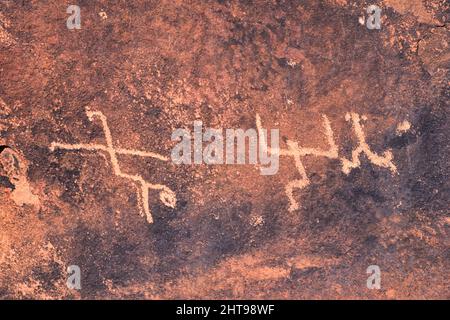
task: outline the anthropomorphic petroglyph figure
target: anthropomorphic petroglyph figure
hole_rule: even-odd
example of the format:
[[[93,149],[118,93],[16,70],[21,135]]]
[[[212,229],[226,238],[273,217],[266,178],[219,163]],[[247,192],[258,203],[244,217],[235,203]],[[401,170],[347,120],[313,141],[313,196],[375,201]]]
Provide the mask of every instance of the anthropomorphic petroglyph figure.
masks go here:
[[[358,140],[358,146],[352,152],[352,156],[351,160],[339,156],[338,148],[335,143],[333,132],[329,121],[326,115],[322,115],[325,134],[329,147],[327,151],[314,148],[307,148],[299,146],[296,141],[287,140],[287,149],[274,149],[268,148],[263,152],[279,152],[279,156],[288,156],[293,157],[295,166],[301,178],[288,182],[285,187],[285,191],[289,201],[289,211],[291,212],[299,209],[299,203],[294,197],[293,193],[295,189],[302,189],[308,186],[310,182],[301,158],[308,156],[316,156],[325,157],[331,159],[340,159],[342,166],[342,170],[345,174],[349,174],[353,168],[358,168],[361,164],[360,159],[360,155],[364,153],[372,164],[389,169],[393,173],[397,172],[396,168],[392,161],[393,157],[392,153],[389,149],[381,156],[373,152],[367,144],[365,135],[362,128],[360,115],[353,113],[346,113],[346,120],[351,121],[354,132]],[[257,113],[256,118],[256,124],[260,137],[260,141],[264,142],[266,138],[264,133],[259,115]],[[259,147],[265,149],[267,144],[262,142]]]
[[[346,114],[345,120],[352,122],[352,126],[358,142],[357,146],[352,152],[351,159],[340,157],[329,119],[326,115],[322,115],[323,121],[324,134],[329,147],[325,150],[300,146],[297,141],[287,140],[287,148],[281,149],[277,143],[269,147],[267,143],[267,133],[262,127],[260,115],[256,114],[256,123],[259,139],[259,148],[260,156],[275,154],[292,157],[300,178],[288,182],[284,188],[289,201],[289,211],[291,212],[299,209],[299,204],[294,195],[294,190],[306,188],[311,183],[302,160],[306,156],[317,156],[340,160],[342,164],[342,170],[345,174],[349,174],[351,170],[361,166],[360,155],[365,154],[370,162],[377,166],[389,169],[393,175],[397,170],[393,162],[393,156],[391,150],[386,150],[383,155],[379,155],[372,151],[367,143],[361,122],[366,118],[352,112]],[[154,158],[163,161],[168,161],[168,158],[156,153],[136,150],[117,148],[113,145],[111,133],[105,116],[100,111],[85,110],[90,121],[96,119],[100,120],[106,139],[106,145],[94,144],[69,144],[54,142],[50,145],[51,150],[59,149],[72,150],[103,151],[109,155],[114,174],[120,177],[133,181],[138,188],[137,192],[141,215],[145,215],[149,223],[154,222],[149,207],[149,200],[148,193],[150,189],[160,191],[160,199],[166,206],[174,208],[176,204],[176,194],[166,186],[161,184],[153,184],[146,181],[141,176],[127,174],[121,171],[117,156],[119,154]]]
[[[92,144],[93,143],[83,144],[69,144],[53,142],[50,147],[52,151],[56,149],[75,150],[100,151],[107,153],[109,155],[114,174],[120,177],[133,181],[138,189],[137,193],[141,216],[145,214],[148,223],[153,223],[153,218],[149,208],[149,200],[148,193],[150,189],[159,191],[160,200],[168,207],[174,208],[176,204],[176,194],[166,186],[161,184],[153,184],[146,181],[139,175],[132,175],[122,172],[119,165],[117,154],[132,155],[143,157],[149,157],[164,161],[168,161],[168,158],[156,153],[136,150],[131,150],[119,148],[116,148],[113,144],[112,136],[108,125],[106,116],[102,112],[96,111],[91,111],[87,108],[86,113],[90,121],[96,119],[100,120],[106,140],[106,145]]]
[[[360,160],[360,155],[364,153],[370,161],[371,163],[381,167],[387,168],[393,173],[397,172],[396,166],[392,163],[393,157],[391,150],[386,150],[383,154],[383,156],[378,155],[371,150],[366,141],[366,139],[361,123],[361,119],[360,115],[353,113],[347,113],[345,117],[346,121],[352,121],[352,125],[359,144],[357,148],[352,151],[352,159],[350,160],[341,157],[342,165],[343,165],[342,170],[345,174],[350,174],[351,169],[359,167],[361,165]]]

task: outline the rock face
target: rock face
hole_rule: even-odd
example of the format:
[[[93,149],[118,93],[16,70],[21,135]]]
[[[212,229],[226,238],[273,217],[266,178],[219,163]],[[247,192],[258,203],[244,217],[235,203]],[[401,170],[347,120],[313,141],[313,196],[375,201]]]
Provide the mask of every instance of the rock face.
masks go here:
[[[132,298],[146,299],[165,298],[378,298],[449,298],[450,150],[449,91],[449,7],[445,0],[374,1],[381,9],[381,29],[366,28],[368,1],[337,0],[273,1],[79,1],[81,28],[67,29],[66,1],[4,1],[0,3],[0,298],[67,298],[71,299]],[[191,130],[195,121],[202,121],[204,128],[279,129],[280,147],[279,169],[275,175],[261,175],[260,164],[174,164],[171,159],[172,133],[179,128]],[[68,266],[79,265],[81,290],[66,286]],[[369,289],[367,269],[376,264],[381,272],[380,289]]]

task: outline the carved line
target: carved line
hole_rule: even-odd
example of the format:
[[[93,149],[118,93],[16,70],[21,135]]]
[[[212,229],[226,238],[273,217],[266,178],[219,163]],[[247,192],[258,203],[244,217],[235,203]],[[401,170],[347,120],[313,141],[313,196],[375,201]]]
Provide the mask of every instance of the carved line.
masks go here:
[[[320,156],[332,159],[340,159],[342,164],[342,170],[345,174],[349,174],[353,168],[358,168],[361,164],[360,159],[360,155],[365,153],[370,162],[378,166],[390,169],[393,174],[397,172],[396,166],[392,163],[393,157],[391,150],[386,150],[382,157],[371,151],[362,128],[360,116],[356,113],[346,113],[345,120],[352,121],[352,125],[359,144],[357,148],[352,151],[352,159],[340,158],[337,145],[336,146],[330,122],[326,115],[322,115],[326,138],[330,148],[327,150],[300,147],[297,142],[289,140],[287,142],[288,149],[273,149],[267,147],[266,138],[262,127],[260,115],[256,114],[256,125],[258,130],[258,134],[260,138],[260,147],[265,152],[275,153],[278,152],[280,156],[288,156],[293,157],[295,166],[301,178],[288,182],[285,187],[285,191],[289,201],[289,211],[291,212],[299,209],[299,203],[294,197],[293,193],[295,189],[302,189],[309,185],[310,181],[308,177],[304,166],[300,158],[309,155],[316,156]]]
[[[117,154],[122,154],[156,158],[162,161],[168,161],[168,158],[156,153],[136,150],[131,150],[119,148],[115,149],[113,145],[112,136],[105,116],[102,112],[96,111],[94,112],[87,109],[86,113],[90,121],[93,121],[95,117],[101,121],[106,141],[106,145],[92,144],[68,144],[52,142],[49,149],[53,151],[56,149],[75,150],[103,151],[109,154],[114,174],[116,175],[130,180],[136,182],[138,189],[137,194],[140,212],[141,216],[145,215],[148,223],[153,223],[153,218],[149,208],[149,199],[148,195],[149,189],[160,190],[160,199],[166,206],[174,208],[177,200],[174,192],[166,186],[161,184],[153,184],[146,181],[139,175],[130,175],[122,172],[117,158]]]

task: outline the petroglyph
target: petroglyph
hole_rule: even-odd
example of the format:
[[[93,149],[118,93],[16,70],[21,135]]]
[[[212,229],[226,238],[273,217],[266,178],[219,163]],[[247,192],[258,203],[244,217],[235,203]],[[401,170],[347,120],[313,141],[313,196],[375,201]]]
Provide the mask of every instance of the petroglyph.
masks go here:
[[[392,163],[393,157],[391,150],[386,150],[382,156],[377,154],[372,151],[366,141],[366,139],[361,122],[361,118],[366,121],[366,117],[360,117],[359,114],[351,112],[346,114],[345,119],[352,122],[353,129],[358,141],[358,146],[352,152],[352,156],[351,160],[339,156],[338,148],[335,142],[330,122],[326,115],[322,115],[325,137],[329,146],[328,150],[322,150],[314,148],[307,148],[299,146],[296,141],[287,140],[287,149],[281,149],[267,148],[265,133],[262,129],[261,119],[257,113],[256,118],[256,124],[261,143],[259,147],[265,149],[264,152],[274,153],[278,152],[280,156],[286,156],[293,157],[295,166],[301,178],[286,183],[285,191],[289,201],[289,211],[292,212],[299,209],[299,203],[295,198],[293,192],[297,189],[302,189],[308,186],[310,183],[305,167],[302,161],[302,157],[309,156],[314,156],[325,157],[331,159],[339,159],[342,164],[342,170],[345,174],[349,174],[352,169],[360,167],[360,155],[365,154],[371,163],[377,166],[390,169],[392,174],[397,173],[396,166]]]
[[[85,144],[70,144],[54,142],[51,143],[50,150],[54,151],[56,149],[72,150],[103,151],[109,155],[114,174],[118,176],[135,182],[137,189],[137,196],[139,204],[139,208],[141,216],[145,215],[148,223],[153,223],[153,218],[149,206],[149,198],[148,194],[149,190],[159,190],[160,199],[164,205],[174,208],[177,200],[176,195],[171,189],[164,185],[160,184],[154,184],[146,181],[139,175],[133,175],[127,174],[121,171],[118,159],[116,154],[121,154],[155,158],[162,161],[167,161],[169,159],[157,153],[137,150],[131,150],[120,148],[115,148],[113,144],[112,136],[108,125],[106,116],[102,112],[86,110],[86,114],[89,120],[92,121],[96,118],[100,120],[106,140],[106,145],[102,145],[89,143]]]
[[[260,116],[256,113],[256,125],[259,138],[259,148],[261,154],[276,154],[293,158],[295,167],[300,177],[287,183],[285,187],[285,191],[289,201],[288,211],[292,212],[299,209],[299,202],[295,199],[294,190],[303,189],[311,183],[302,160],[306,156],[324,157],[330,159],[339,159],[342,165],[342,173],[349,174],[353,169],[361,166],[360,156],[364,154],[371,163],[377,166],[389,169],[393,175],[398,171],[393,162],[393,155],[390,149],[384,151],[383,156],[373,152],[367,142],[361,121],[367,118],[351,111],[345,115],[345,120],[351,122],[358,144],[352,151],[351,159],[339,156],[339,150],[336,144],[330,121],[326,115],[322,115],[322,119],[325,138],[329,147],[325,149],[302,147],[296,141],[286,140],[287,148],[280,148],[278,144],[271,142],[273,147],[269,147],[267,143],[267,130],[263,129]],[[160,199],[166,206],[174,208],[176,204],[176,194],[166,186],[161,184],[153,184],[144,180],[141,175],[132,175],[122,172],[119,165],[117,154],[149,157],[167,162],[168,158],[157,153],[145,151],[116,148],[113,144],[112,136],[105,115],[98,111],[91,111],[87,108],[86,113],[91,122],[96,118],[101,122],[106,141],[106,145],[87,143],[72,144],[52,142],[50,148],[53,152],[55,149],[97,151],[101,151],[109,155],[114,174],[120,177],[133,181],[138,188],[137,192],[140,211],[141,215],[145,215],[148,222],[152,224],[153,218],[149,208],[149,200],[148,193],[150,189],[160,191]],[[403,131],[409,130],[409,126],[402,123],[398,126]]]
[[[370,148],[367,143],[365,135],[362,128],[360,116],[358,114],[351,112],[353,113],[347,113],[345,117],[347,121],[352,121],[354,131],[359,143],[358,147],[352,151],[352,160],[341,158],[343,166],[342,171],[346,174],[350,173],[351,169],[359,167],[361,164],[359,158],[361,154],[365,153],[368,158],[370,162],[378,166],[390,169],[393,174],[397,172],[396,166],[392,163],[393,157],[391,150],[386,150],[383,156],[380,156],[370,150]],[[365,120],[365,117],[362,118]]]

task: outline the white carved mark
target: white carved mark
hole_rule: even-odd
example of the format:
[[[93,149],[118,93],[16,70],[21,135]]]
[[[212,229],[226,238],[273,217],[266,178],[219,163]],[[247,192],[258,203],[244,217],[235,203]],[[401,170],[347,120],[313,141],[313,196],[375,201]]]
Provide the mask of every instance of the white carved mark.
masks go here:
[[[396,166],[392,163],[393,157],[391,150],[386,150],[382,156],[378,155],[372,151],[366,141],[365,135],[362,128],[360,116],[356,113],[346,113],[346,121],[352,121],[353,129],[358,140],[358,147],[352,151],[352,159],[349,160],[343,157],[339,157],[338,147],[336,146],[331,125],[326,115],[322,115],[323,119],[323,125],[325,132],[325,136],[329,146],[329,150],[323,150],[312,148],[299,147],[298,143],[290,140],[287,141],[287,149],[273,149],[269,148],[268,152],[279,152],[279,156],[288,156],[293,157],[295,166],[301,178],[288,182],[285,187],[285,191],[289,201],[289,211],[291,212],[299,209],[299,203],[294,197],[293,193],[295,189],[302,189],[308,186],[310,182],[301,158],[307,156],[319,156],[331,159],[340,159],[342,166],[342,170],[345,174],[349,174],[353,168],[361,167],[360,155],[364,153],[372,164],[389,169],[393,173],[397,173]],[[259,115],[256,115],[256,124],[261,141],[260,148],[264,148],[268,145],[264,143],[265,137]]]
[[[120,177],[133,181],[138,188],[137,194],[141,216],[145,214],[148,223],[153,223],[153,218],[149,208],[149,200],[148,193],[149,189],[158,190],[160,191],[159,196],[164,205],[174,208],[177,200],[174,192],[166,186],[161,184],[153,184],[144,180],[140,175],[130,175],[122,172],[119,165],[117,154],[133,155],[143,157],[149,157],[164,161],[168,161],[168,158],[156,153],[130,149],[131,150],[114,147],[110,130],[108,125],[106,116],[101,112],[97,111],[93,112],[86,109],[86,113],[90,121],[93,121],[95,117],[100,120],[102,125],[104,134],[106,139],[106,145],[93,144],[89,143],[85,144],[69,144],[52,142],[50,148],[52,151],[56,149],[75,150],[100,151],[106,152],[109,156],[113,169],[114,174]]]

